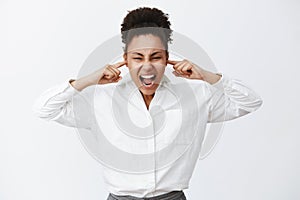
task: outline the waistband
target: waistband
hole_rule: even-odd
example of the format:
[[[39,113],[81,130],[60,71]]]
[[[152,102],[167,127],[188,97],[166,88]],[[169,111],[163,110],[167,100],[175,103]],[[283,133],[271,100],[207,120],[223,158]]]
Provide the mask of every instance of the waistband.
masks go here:
[[[184,194],[182,190],[178,191],[172,191],[167,193],[152,197],[144,197],[142,198],[136,197],[129,195],[121,195],[123,196],[112,194],[114,193],[109,193],[109,196],[107,200],[176,200],[178,197],[178,199],[183,196],[184,196]]]

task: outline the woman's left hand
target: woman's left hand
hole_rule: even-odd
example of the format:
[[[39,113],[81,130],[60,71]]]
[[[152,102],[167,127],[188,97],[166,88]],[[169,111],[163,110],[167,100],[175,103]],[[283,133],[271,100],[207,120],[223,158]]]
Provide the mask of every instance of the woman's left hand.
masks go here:
[[[178,77],[181,77],[190,79],[194,79],[203,80],[211,84],[213,84],[220,80],[221,76],[221,75],[205,70],[201,68],[195,64],[185,59],[181,61],[178,61],[168,60],[167,63],[173,65],[174,70],[173,74]]]
[[[193,63],[185,59],[181,61],[178,61],[168,60],[167,63],[173,65],[174,70],[173,73],[175,76],[187,78],[191,79],[195,79],[204,80],[205,74],[206,71],[199,67]]]

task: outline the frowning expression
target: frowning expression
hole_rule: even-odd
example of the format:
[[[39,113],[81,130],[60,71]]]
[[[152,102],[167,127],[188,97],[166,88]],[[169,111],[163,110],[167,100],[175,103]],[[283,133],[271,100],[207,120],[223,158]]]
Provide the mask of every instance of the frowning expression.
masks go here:
[[[165,48],[162,43],[159,37],[151,34],[141,35],[133,37],[127,48],[127,53],[124,54],[124,58],[127,62],[127,66],[129,69],[130,74],[132,79],[141,92],[145,95],[153,95],[159,85],[162,78],[164,74],[167,63],[167,59],[168,57]]]

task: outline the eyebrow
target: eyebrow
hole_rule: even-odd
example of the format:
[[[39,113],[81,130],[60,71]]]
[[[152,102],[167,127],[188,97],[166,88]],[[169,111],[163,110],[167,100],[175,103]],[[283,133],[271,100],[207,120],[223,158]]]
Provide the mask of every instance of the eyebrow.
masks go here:
[[[153,56],[159,53],[163,53],[161,51],[157,51],[153,53],[149,56]],[[136,54],[141,56],[145,56],[141,53],[137,52],[133,52],[130,54]]]

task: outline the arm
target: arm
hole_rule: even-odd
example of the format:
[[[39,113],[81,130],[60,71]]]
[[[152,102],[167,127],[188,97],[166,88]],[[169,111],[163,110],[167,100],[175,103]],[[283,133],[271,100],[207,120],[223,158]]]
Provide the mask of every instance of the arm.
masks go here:
[[[73,87],[70,82],[75,82],[71,79],[69,79],[62,83],[50,88],[42,93],[35,101],[33,105],[32,109],[34,113],[38,118],[48,121],[54,121],[63,125],[72,127],[85,128],[90,129],[90,119],[92,118],[86,117],[80,117],[77,111],[75,117],[74,110],[74,104],[76,104],[76,111],[79,107],[87,113],[91,111],[90,105],[88,102],[88,98],[85,97],[83,91],[80,91]]]
[[[220,74],[220,79],[216,81],[206,81],[208,92],[208,98],[209,111],[208,122],[212,123],[214,122],[218,122],[231,120],[245,115],[254,111],[261,107],[263,101],[262,100],[259,95],[254,92],[251,88],[241,81],[237,79],[233,79],[229,77],[225,74]],[[215,74],[210,74],[206,76],[211,78],[210,80],[217,75]]]
[[[262,105],[262,99],[248,86],[241,81],[236,79],[232,79],[226,75],[222,74],[216,74],[212,72],[205,70],[201,68],[195,64],[187,60],[180,61],[176,61],[168,60],[168,64],[172,64],[174,69],[174,75],[180,77],[191,79],[203,80],[206,86],[207,94],[207,100],[209,107],[208,112],[208,122],[218,122],[231,120],[240,117],[256,110]]]
[[[91,129],[92,122],[94,121],[93,109],[90,102],[93,98],[92,99],[93,92],[89,90],[89,86],[100,84],[114,83],[121,80],[120,71],[118,68],[126,64],[126,61],[122,61],[117,63],[113,65],[108,65],[86,76],[80,78],[76,80],[72,79],[68,79],[63,83],[50,88],[40,95],[40,96],[34,103],[32,109],[36,116],[42,119],[49,121],[55,121],[61,124],[72,127]]]

